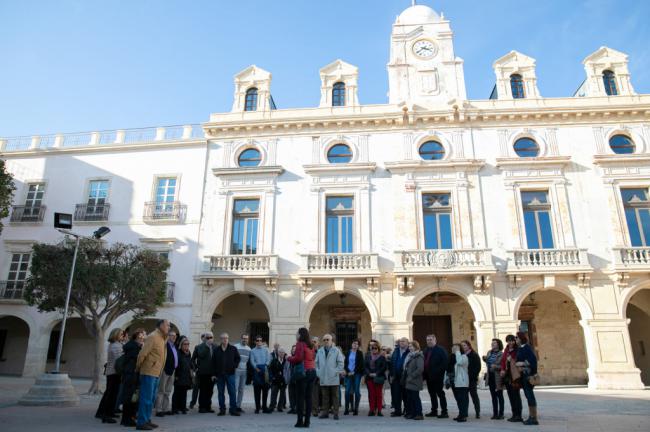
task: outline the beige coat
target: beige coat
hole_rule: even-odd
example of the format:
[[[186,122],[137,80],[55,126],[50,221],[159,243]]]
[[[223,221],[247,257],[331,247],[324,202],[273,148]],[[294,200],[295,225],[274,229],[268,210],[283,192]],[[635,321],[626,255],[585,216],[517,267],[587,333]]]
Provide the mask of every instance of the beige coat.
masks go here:
[[[142,375],[157,377],[159,377],[165,364],[167,351],[165,346],[166,342],[166,337],[161,333],[159,329],[157,329],[147,337],[141,350],[138,355],[136,366],[136,370]]]

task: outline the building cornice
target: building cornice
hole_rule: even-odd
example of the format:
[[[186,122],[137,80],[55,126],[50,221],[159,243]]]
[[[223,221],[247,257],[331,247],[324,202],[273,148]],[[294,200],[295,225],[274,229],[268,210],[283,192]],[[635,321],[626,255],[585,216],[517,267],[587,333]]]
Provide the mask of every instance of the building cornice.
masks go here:
[[[303,165],[305,173],[312,175],[333,174],[341,174],[355,172],[363,172],[365,173],[374,172],[376,168],[376,163],[361,162],[361,163],[331,164],[315,164]]]
[[[278,176],[284,172],[284,168],[280,166],[265,166],[260,167],[247,167],[225,168],[213,168],[212,171],[214,175],[218,177],[235,176],[260,175],[274,176]]]
[[[563,167],[570,163],[572,157],[568,156],[548,156],[544,157],[524,158],[519,157],[507,158],[496,158],[496,166],[499,168],[513,168],[536,167]]]
[[[428,171],[434,171],[438,170],[451,169],[459,171],[478,171],[485,165],[485,161],[476,159],[462,159],[452,160],[454,159],[446,161],[435,161],[413,160],[409,160],[390,162],[386,162],[385,166],[388,171],[392,173],[402,173]]]
[[[592,162],[596,165],[606,166],[611,165],[626,165],[626,166],[640,163],[642,164],[650,162],[650,154],[610,154],[606,155],[595,155]]]

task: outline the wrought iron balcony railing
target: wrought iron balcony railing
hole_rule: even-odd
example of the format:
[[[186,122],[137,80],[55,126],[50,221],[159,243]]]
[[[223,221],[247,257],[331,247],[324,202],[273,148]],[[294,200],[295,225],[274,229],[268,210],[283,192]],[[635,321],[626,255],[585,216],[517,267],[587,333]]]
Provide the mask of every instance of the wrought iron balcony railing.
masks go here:
[[[145,222],[181,222],[185,217],[187,206],[178,202],[146,202],[145,204],[143,218]]]
[[[77,204],[75,209],[74,220],[79,221],[107,221],[109,216],[110,204],[106,203],[102,204]]]
[[[46,206],[42,205],[38,206],[26,206],[13,206],[12,213],[10,218],[10,222],[28,222],[35,223],[42,222],[45,214]]]

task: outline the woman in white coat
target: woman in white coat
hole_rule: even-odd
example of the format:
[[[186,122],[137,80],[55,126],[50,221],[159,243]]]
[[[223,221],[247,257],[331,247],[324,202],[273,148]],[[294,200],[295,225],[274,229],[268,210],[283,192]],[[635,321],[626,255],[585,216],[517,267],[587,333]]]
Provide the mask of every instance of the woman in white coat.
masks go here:
[[[459,344],[454,344],[451,349],[452,353],[455,357],[454,376],[454,382],[455,390],[454,394],[459,410],[459,415],[454,420],[458,422],[466,422],[468,417],[469,393],[468,356],[462,352]]]

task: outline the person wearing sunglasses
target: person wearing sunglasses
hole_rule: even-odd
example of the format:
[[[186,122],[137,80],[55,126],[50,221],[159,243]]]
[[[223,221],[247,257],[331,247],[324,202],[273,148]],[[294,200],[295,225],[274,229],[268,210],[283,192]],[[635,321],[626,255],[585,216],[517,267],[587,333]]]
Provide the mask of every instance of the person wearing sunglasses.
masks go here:
[[[192,357],[193,368],[198,373],[199,389],[199,413],[214,413],[211,407],[211,403],[214,385],[213,378],[214,374],[214,365],[212,357],[213,351],[213,343],[214,337],[212,332],[206,332],[204,341],[197,346]]]
[[[344,373],[344,358],[339,348],[333,344],[333,337],[329,334],[322,336],[322,345],[319,349],[316,356],[316,370],[320,384],[321,398],[322,402],[321,406],[320,419],[328,419],[330,410],[333,414],[334,421],[339,419],[339,399],[340,381],[341,377]]]
[[[379,342],[375,340],[371,340],[369,346],[369,351],[366,356],[365,361],[365,380],[368,391],[369,407],[370,405],[368,416],[383,416],[382,412],[383,404],[383,389],[386,378],[387,363],[385,354],[381,354]]]
[[[264,339],[260,336],[256,336],[255,341],[255,348],[251,349],[249,361],[254,370],[253,377],[253,381],[255,405],[255,414],[259,414],[260,410],[264,413],[268,414],[272,412],[267,406],[269,385],[268,378],[268,373],[267,369],[271,359],[268,349],[264,345]]]

